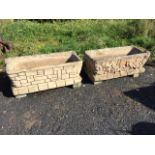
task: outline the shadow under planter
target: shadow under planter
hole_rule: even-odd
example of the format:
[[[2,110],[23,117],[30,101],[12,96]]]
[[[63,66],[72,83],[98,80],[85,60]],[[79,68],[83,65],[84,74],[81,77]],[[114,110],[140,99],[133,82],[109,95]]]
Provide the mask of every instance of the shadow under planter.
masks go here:
[[[90,79],[94,84],[100,81],[105,80],[121,77],[125,76],[132,75],[135,77],[139,77],[139,73],[141,73],[145,71],[144,67],[143,67],[150,55],[150,52],[133,46],[124,46],[126,47],[121,47],[109,48],[94,50],[87,51],[85,52],[84,61],[84,67],[85,71],[89,77]]]
[[[13,95],[11,87],[12,83],[10,79],[5,72],[1,72],[0,75],[0,90],[3,94],[4,96],[8,97],[12,97],[15,95]]]
[[[80,74],[82,66],[82,62],[75,52],[74,51],[70,51],[68,52],[64,52],[48,54],[29,56],[25,56],[19,57],[9,58],[5,60],[6,66],[6,72],[12,83],[11,88],[12,86],[12,91],[15,96],[20,97],[29,93],[31,93],[61,87],[73,85],[73,88],[80,87],[81,85],[81,79]]]
[[[83,64],[81,73],[82,81],[83,84],[92,84],[92,82],[88,76],[84,69],[84,64]]]
[[[154,110],[155,110],[155,84],[152,84],[152,86],[145,87],[136,89],[130,91],[124,92],[125,95],[141,103],[145,106]]]
[[[132,126],[132,131],[131,129],[130,134],[137,135],[155,135],[155,123],[144,122],[140,122]]]
[[[147,66],[155,67],[155,60],[149,62],[148,61]]]

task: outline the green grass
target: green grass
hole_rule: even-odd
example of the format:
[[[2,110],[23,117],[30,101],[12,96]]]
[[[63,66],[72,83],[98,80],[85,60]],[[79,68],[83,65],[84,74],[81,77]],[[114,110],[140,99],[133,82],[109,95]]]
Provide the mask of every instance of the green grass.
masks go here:
[[[74,50],[82,57],[85,50],[119,46],[134,45],[140,46],[152,51],[152,56],[155,56],[155,20],[79,20],[63,21],[65,22],[60,21],[48,22],[41,23],[32,21],[24,20],[18,20],[14,22],[0,22],[0,33],[2,33],[5,40],[10,40],[13,44],[13,50],[9,53],[4,56],[9,57],[18,56],[38,54],[45,53],[59,52],[63,51]]]

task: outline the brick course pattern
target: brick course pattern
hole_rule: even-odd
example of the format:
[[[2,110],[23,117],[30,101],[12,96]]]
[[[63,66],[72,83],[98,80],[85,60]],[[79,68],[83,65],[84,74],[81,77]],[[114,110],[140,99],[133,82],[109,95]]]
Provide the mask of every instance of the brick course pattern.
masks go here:
[[[13,58],[9,58],[5,60],[6,64],[6,71],[12,83],[12,91],[15,96],[31,93],[45,90],[50,89],[72,85],[76,84],[81,83],[81,79],[80,74],[82,65],[82,61],[80,59],[76,54],[77,53],[70,51],[72,52],[64,52],[51,54],[32,56],[17,57]],[[30,66],[32,63],[32,67]]]
[[[150,52],[143,49],[132,46],[125,46],[127,47],[122,47],[110,48],[95,50],[87,51],[85,52],[84,61],[84,67],[85,71],[93,83],[104,80],[106,80],[121,77],[130,75],[134,75],[135,78],[139,73],[141,73],[145,71],[144,66],[150,55]]]

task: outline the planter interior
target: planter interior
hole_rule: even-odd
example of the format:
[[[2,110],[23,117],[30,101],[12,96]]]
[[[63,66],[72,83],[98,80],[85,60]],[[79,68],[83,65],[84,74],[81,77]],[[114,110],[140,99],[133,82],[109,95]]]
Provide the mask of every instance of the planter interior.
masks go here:
[[[26,56],[10,58],[6,59],[6,61],[5,61],[7,65],[6,68],[7,72],[16,72],[32,70],[46,67],[47,66],[51,66],[62,65],[67,63],[71,63],[79,61],[81,61],[79,57],[74,53],[76,52],[63,52],[59,53],[45,54],[42,55]]]
[[[106,59],[111,57],[112,58],[116,57],[120,57],[132,55],[145,53],[145,51],[143,51],[135,47],[129,46],[125,47],[121,47],[109,48],[94,50],[86,51],[86,54],[91,58],[94,60]]]

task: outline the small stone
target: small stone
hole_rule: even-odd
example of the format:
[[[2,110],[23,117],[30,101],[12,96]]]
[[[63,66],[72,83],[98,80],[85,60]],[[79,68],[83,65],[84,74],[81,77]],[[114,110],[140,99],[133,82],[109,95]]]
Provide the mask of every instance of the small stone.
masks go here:
[[[4,109],[3,114],[6,114],[8,112],[5,110]]]

